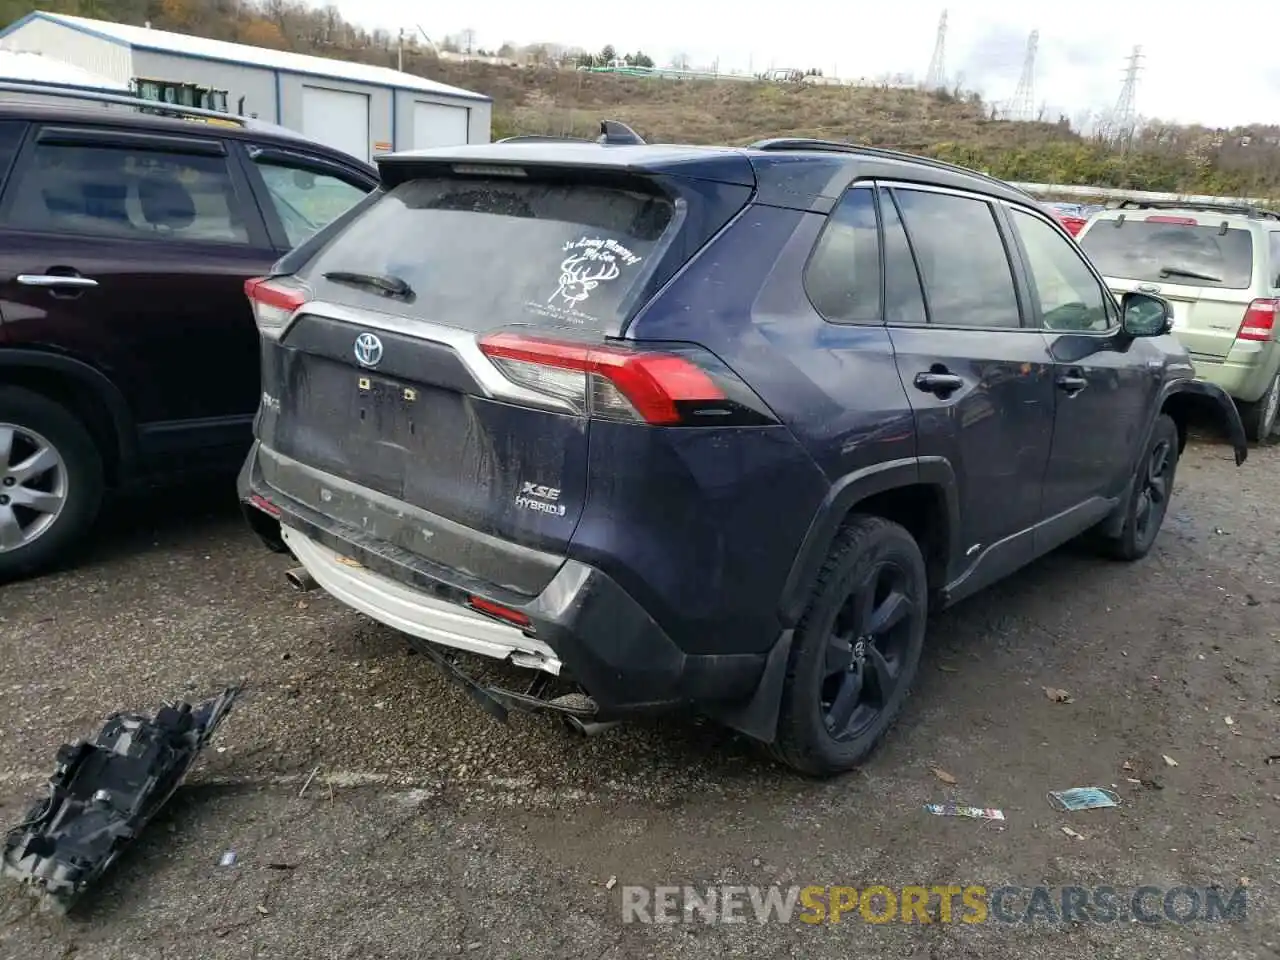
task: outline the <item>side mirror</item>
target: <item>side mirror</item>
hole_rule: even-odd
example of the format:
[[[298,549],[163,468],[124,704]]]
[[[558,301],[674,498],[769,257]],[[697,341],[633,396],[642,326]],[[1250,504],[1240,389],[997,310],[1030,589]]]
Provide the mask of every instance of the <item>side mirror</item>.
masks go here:
[[[315,175],[308,171],[300,170],[294,170],[292,178],[294,183],[297,188],[304,191],[310,191],[315,185],[316,180]]]
[[[1125,333],[1134,337],[1148,337],[1159,336],[1169,333],[1172,328],[1173,310],[1169,302],[1160,297],[1149,294],[1134,292],[1128,292],[1123,295],[1121,303],[1122,311],[1122,328]]]

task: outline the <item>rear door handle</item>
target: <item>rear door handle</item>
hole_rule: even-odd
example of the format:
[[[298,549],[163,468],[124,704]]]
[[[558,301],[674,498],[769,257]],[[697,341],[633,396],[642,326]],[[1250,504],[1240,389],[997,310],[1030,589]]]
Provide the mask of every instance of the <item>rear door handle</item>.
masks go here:
[[[1073,396],[1077,394],[1088,386],[1088,380],[1082,376],[1075,374],[1068,374],[1061,377],[1057,380],[1057,386],[1071,396]]]
[[[17,275],[16,281],[21,285],[36,287],[47,287],[90,288],[98,286],[97,280],[85,277],[72,275],[30,274]]]
[[[918,373],[913,380],[913,384],[917,389],[937,395],[941,397],[960,389],[965,385],[962,377],[951,373],[930,371]]]

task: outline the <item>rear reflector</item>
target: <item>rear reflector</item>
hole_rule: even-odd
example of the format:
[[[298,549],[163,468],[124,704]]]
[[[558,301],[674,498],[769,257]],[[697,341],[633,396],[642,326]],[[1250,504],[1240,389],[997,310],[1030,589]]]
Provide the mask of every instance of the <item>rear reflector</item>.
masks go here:
[[[520,627],[527,628],[532,625],[529,617],[523,613],[493,602],[478,596],[472,595],[468,597],[468,604],[477,611],[507,622]]]
[[[264,497],[258,494],[252,494],[246,499],[248,504],[277,519],[281,517],[283,511]]]
[[[1253,341],[1270,341],[1275,333],[1276,308],[1280,307],[1280,299],[1256,299],[1249,305],[1237,334],[1237,339]]]
[[[609,345],[591,345],[497,332],[481,338],[480,348],[514,383],[569,401],[578,411],[595,417],[660,425],[676,425],[688,421],[682,405],[727,402],[726,392],[709,374],[691,360],[675,354],[637,350]]]
[[[1164,215],[1153,215],[1145,218],[1146,222],[1188,225],[1198,225],[1198,221],[1193,218],[1166,216]]]
[[[245,280],[244,290],[252,306],[257,326],[262,335],[274,339],[278,338],[294,312],[309,299],[309,289],[293,279],[286,277],[259,277]]]

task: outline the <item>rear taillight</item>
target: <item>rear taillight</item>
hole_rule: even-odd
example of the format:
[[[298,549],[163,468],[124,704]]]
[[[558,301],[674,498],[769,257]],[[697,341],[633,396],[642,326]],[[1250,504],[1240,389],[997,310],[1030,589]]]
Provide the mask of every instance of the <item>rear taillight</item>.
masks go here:
[[[1275,323],[1277,310],[1280,306],[1280,299],[1255,299],[1248,307],[1237,334],[1237,339],[1253,341],[1270,341],[1275,333]]]
[[[259,332],[266,337],[277,339],[295,311],[309,299],[309,289],[288,277],[257,277],[245,281],[244,290],[251,303]]]
[[[482,336],[479,347],[510,382],[569,404],[576,412],[595,418],[658,425],[743,425],[776,422],[763,403],[731,371],[712,356],[694,348],[651,349],[610,344],[591,344],[503,332]]]

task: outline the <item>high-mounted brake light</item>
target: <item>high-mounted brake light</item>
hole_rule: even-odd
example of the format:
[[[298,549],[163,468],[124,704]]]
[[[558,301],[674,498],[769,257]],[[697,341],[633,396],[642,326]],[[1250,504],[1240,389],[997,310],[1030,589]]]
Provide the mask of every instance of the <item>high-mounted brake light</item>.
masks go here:
[[[1280,307],[1280,299],[1255,299],[1249,305],[1237,334],[1237,339],[1253,341],[1270,341],[1275,334],[1275,324],[1277,311]]]
[[[308,289],[288,278],[257,277],[246,280],[243,288],[252,306],[257,326],[261,335],[274,339],[278,339],[290,317],[308,298]]]
[[[1145,218],[1146,222],[1187,225],[1198,225],[1198,221],[1193,218],[1162,215],[1152,215]]]
[[[660,425],[675,425],[687,422],[686,406],[729,402],[729,397],[713,377],[688,358],[671,353],[644,351],[609,345],[590,345],[500,332],[480,338],[480,348],[512,382],[569,402],[580,412],[595,417]]]

